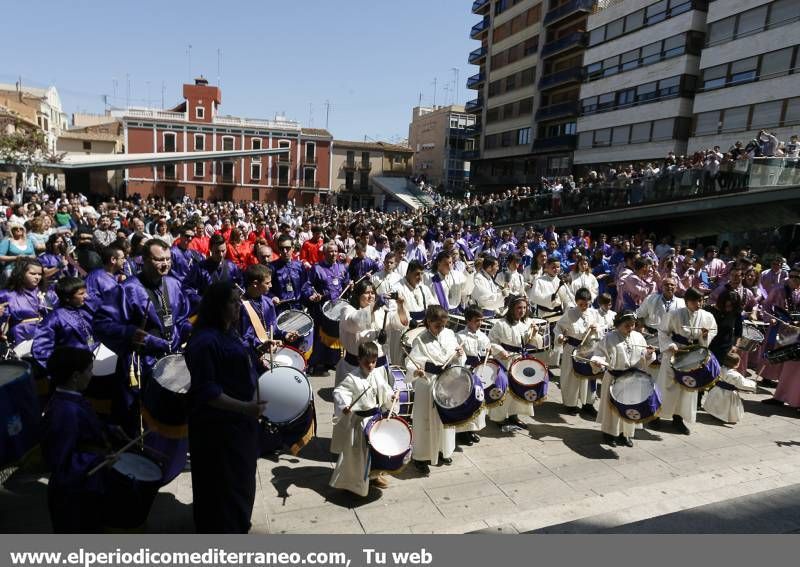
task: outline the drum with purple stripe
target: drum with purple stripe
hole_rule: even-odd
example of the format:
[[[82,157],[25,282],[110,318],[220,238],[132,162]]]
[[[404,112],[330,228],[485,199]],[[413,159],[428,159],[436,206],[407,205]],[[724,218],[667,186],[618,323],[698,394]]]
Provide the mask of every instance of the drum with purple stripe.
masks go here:
[[[541,404],[546,399],[549,381],[549,370],[547,364],[533,356],[523,356],[514,360],[509,369],[509,391],[519,400],[532,404]]]
[[[699,346],[691,346],[679,350],[671,357],[671,364],[674,371],[674,379],[682,388],[693,391],[705,390],[711,388],[721,375],[721,368],[716,356],[706,348]]]
[[[651,376],[645,372],[638,370],[632,370],[621,375],[615,379],[610,387],[610,401],[624,421],[635,423],[640,423],[648,421],[656,417],[662,405],[661,396]]]
[[[396,415],[410,422],[414,403],[414,391],[413,384],[406,382],[405,370],[401,367],[397,366],[390,366],[388,374],[388,380],[390,385],[398,395],[398,403]]]
[[[455,366],[445,369],[433,382],[433,399],[443,425],[458,425],[469,421],[482,407],[484,402],[483,385],[479,377],[466,367]]]
[[[508,378],[507,373],[503,366],[496,360],[491,359],[474,366],[473,371],[478,377],[482,383],[485,403],[487,407],[494,407],[503,403],[508,387]]]
[[[368,441],[370,453],[370,471],[375,472],[396,472],[400,470],[410,461],[413,437],[411,428],[405,420],[397,416],[387,417],[382,417],[375,415],[367,424],[364,431]]]

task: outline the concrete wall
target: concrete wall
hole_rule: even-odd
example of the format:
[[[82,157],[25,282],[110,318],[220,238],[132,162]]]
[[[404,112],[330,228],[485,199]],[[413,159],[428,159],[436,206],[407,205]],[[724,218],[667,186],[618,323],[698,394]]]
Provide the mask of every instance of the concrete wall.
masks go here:
[[[631,124],[681,116],[690,116],[692,111],[692,100],[685,98],[677,98],[628,108],[619,110],[583,116],[578,119],[578,133],[627,124]]]
[[[685,55],[680,57],[667,60],[628,71],[612,76],[586,83],[581,86],[581,99],[617,91],[658,80],[685,74],[690,75],[697,75],[700,57],[691,55]]]
[[[686,143],[674,140],[667,141],[596,148],[576,151],[574,157],[574,164],[590,164],[621,163],[637,161],[663,160],[669,152],[674,152],[678,155],[686,154]]]
[[[693,113],[697,114],[708,111],[742,106],[755,103],[792,98],[800,95],[800,75],[791,75],[753,83],[696,94]]]
[[[701,69],[741,59],[795,45],[800,41],[800,21],[782,26],[753,35],[744,37],[704,49],[700,64]]]
[[[746,130],[748,131],[733,132],[704,136],[693,137],[689,139],[688,150],[690,153],[696,151],[714,147],[718,145],[723,151],[727,151],[737,141],[741,141],[744,145],[755,136],[757,132],[753,130]],[[800,134],[800,126],[792,126],[783,128],[769,129],[770,132],[774,132],[778,139],[782,141],[787,141],[792,134]]]
[[[719,20],[756,7],[772,2],[774,0],[726,0],[722,1],[712,2],[709,4],[708,23]]]

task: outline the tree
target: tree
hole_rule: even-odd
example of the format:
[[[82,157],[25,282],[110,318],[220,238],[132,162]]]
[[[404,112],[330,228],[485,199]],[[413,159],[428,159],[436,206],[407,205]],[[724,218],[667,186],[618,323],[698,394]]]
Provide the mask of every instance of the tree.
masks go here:
[[[23,187],[27,182],[29,173],[44,171],[39,165],[44,162],[57,163],[63,159],[64,154],[55,154],[48,151],[46,139],[44,131],[18,118],[13,118],[9,120],[0,121],[0,159],[7,165],[23,173]],[[21,198],[21,190],[18,186],[18,192]]]

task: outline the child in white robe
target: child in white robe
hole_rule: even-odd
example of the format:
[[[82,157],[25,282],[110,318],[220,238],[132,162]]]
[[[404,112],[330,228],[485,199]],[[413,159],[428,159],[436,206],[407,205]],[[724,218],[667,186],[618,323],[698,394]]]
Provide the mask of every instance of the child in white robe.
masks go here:
[[[394,393],[387,380],[387,370],[386,366],[376,367],[378,347],[373,341],[359,344],[358,356],[359,366],[357,370],[347,375],[333,391],[334,405],[334,428],[331,443],[339,452],[338,460],[331,477],[330,486],[347,491],[362,497],[368,495],[370,478],[378,488],[387,488],[388,482],[383,474],[368,472],[369,447],[364,431],[366,425],[375,414],[389,410],[394,400]]]
[[[722,362],[722,374],[716,385],[707,393],[702,402],[703,408],[709,414],[726,423],[736,423],[744,417],[744,408],[738,390],[751,391],[756,391],[756,382],[742,376],[737,370],[740,363],[739,355],[733,352],[727,354]]]

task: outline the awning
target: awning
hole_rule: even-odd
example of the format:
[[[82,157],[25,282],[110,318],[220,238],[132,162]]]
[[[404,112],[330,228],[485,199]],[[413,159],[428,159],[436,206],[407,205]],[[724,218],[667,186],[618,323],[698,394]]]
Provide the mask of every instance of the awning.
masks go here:
[[[372,181],[375,185],[386,193],[396,198],[403,204],[411,209],[415,210],[425,206],[412,191],[409,187],[409,181],[403,177],[395,177],[377,176],[372,178]]]

